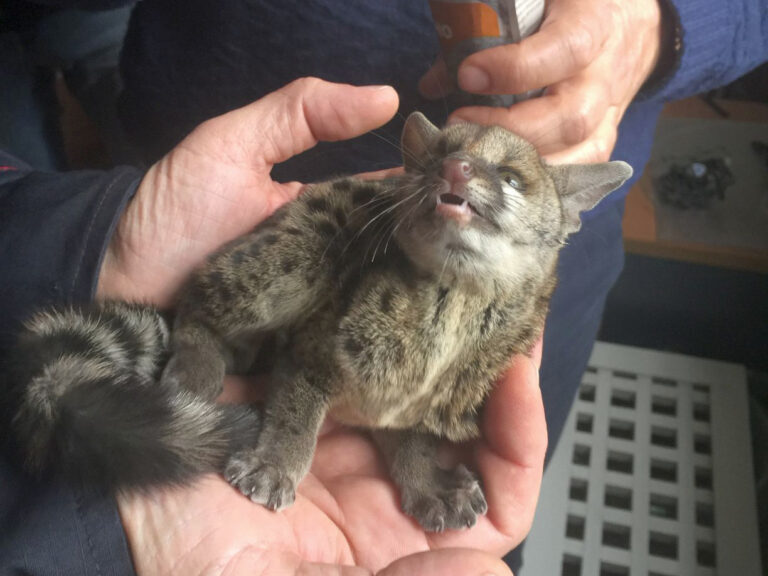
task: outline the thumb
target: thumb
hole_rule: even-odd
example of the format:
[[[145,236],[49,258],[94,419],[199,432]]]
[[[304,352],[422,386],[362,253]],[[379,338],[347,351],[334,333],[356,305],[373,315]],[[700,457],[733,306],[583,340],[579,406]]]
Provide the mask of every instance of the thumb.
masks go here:
[[[477,550],[465,549],[447,548],[438,550],[409,555],[396,561],[377,573],[376,576],[512,576],[511,571],[502,560],[495,556]]]
[[[225,146],[230,159],[236,162],[246,162],[256,167],[262,166],[268,171],[272,165],[286,160],[312,147],[320,141],[337,141],[359,136],[386,123],[397,112],[398,98],[394,89],[388,86],[374,86],[358,87],[327,82],[316,78],[302,78],[246,106],[205,122],[195,132],[202,132]]]
[[[516,44],[508,44],[477,52],[464,60],[458,72],[458,83],[465,91],[488,94],[515,94],[549,86],[575,75],[595,59],[602,49],[611,27],[605,25],[605,17],[592,2],[581,2],[577,1],[550,2],[543,24],[538,31]]]

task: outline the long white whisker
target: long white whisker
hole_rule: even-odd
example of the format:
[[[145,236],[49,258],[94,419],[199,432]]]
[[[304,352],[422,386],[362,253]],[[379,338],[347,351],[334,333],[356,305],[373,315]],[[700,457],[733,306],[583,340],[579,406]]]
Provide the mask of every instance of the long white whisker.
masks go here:
[[[451,255],[451,251],[449,248],[444,261],[438,280],[438,284],[442,284],[442,278],[446,269],[448,261]]]
[[[385,245],[384,252],[386,254],[388,249],[389,241],[393,238],[401,224],[407,221],[413,214],[429,196],[428,190],[423,189],[424,193],[421,198],[401,220],[395,226],[389,236]]]
[[[381,140],[385,142],[400,151],[403,155],[407,155],[412,162],[421,168],[425,168],[423,164],[418,157],[409,151],[394,143],[387,138],[381,134],[374,130],[374,131],[369,132]]]

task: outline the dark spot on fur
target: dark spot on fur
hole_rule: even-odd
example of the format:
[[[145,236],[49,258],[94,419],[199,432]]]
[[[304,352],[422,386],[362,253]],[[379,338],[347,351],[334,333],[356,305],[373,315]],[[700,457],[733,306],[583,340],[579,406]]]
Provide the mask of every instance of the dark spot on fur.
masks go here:
[[[202,283],[202,279],[199,277],[195,277],[192,282],[190,282],[184,290],[184,296],[181,302],[184,303],[198,303],[207,300],[207,292]]]
[[[528,294],[534,291],[534,282],[532,278],[527,278],[524,282],[522,288],[522,292],[526,294]]]
[[[436,155],[441,157],[446,155],[447,153],[448,144],[447,140],[445,136],[441,136],[438,140],[436,146]]]
[[[335,236],[337,232],[337,228],[334,224],[327,220],[321,220],[320,222],[316,222],[315,225],[316,230],[324,237],[331,238]]]
[[[292,435],[297,436],[301,436],[305,433],[304,432],[301,427],[295,424],[292,424],[288,426],[288,432]]]
[[[393,296],[392,290],[387,289],[381,294],[380,307],[381,311],[385,314],[387,314],[391,311],[391,307]]]
[[[248,251],[250,255],[254,258],[259,258],[260,256],[261,251],[261,247],[256,241],[249,246]]]
[[[232,292],[228,284],[219,284],[216,289],[218,293],[221,300],[228,301],[233,299],[235,295]]]
[[[232,254],[232,262],[237,266],[239,266],[243,264],[245,257],[245,256],[244,252],[238,250]]]
[[[209,273],[208,276],[208,280],[213,284],[218,286],[223,284],[224,280],[223,275],[220,271],[216,270]]]
[[[363,348],[362,344],[352,336],[348,336],[344,343],[345,350],[352,356],[358,356],[362,352]]]
[[[250,283],[255,279],[251,279],[250,282],[245,279],[243,278],[238,278],[233,284],[233,288],[235,292],[241,295],[249,294],[250,290]]]
[[[445,287],[440,287],[437,297],[435,312],[433,318],[433,324],[437,324],[445,306],[445,301],[449,290]]]
[[[307,200],[307,206],[311,212],[324,212],[328,210],[328,203],[326,199],[322,197],[315,197]]]
[[[334,188],[341,192],[349,192],[352,188],[352,183],[348,180],[340,180],[334,183]]]
[[[387,339],[387,343],[386,350],[388,355],[390,359],[394,360],[396,363],[405,356],[406,352],[403,344],[400,340],[393,336],[388,338]]]
[[[341,228],[345,227],[347,223],[346,213],[340,208],[338,208],[334,211],[334,215],[337,225]]]
[[[289,235],[294,236],[302,236],[303,232],[299,229],[294,227],[288,227],[290,228],[286,228],[284,232]]]
[[[534,330],[532,326],[528,325],[523,328],[520,333],[519,337],[519,341],[527,343],[531,342],[533,338],[534,334]]]
[[[286,258],[281,262],[281,266],[282,270],[285,274],[290,274],[294,270],[295,270],[298,264],[295,258]]]
[[[354,191],[352,196],[353,202],[356,206],[360,206],[369,202],[375,197],[376,191],[374,187],[370,186],[361,186]]]
[[[485,336],[490,328],[490,323],[493,316],[493,306],[489,305],[484,311],[483,320],[481,325],[480,332],[481,336]]]
[[[256,225],[252,230],[252,233],[256,233],[263,232],[269,229],[275,228],[278,224],[278,220],[270,217]]]
[[[282,218],[278,217],[276,212],[274,215],[270,217],[263,221],[255,227],[254,231],[262,231],[274,228],[281,222]]]
[[[267,234],[263,239],[264,244],[268,246],[272,246],[278,242],[279,238],[276,234]]]

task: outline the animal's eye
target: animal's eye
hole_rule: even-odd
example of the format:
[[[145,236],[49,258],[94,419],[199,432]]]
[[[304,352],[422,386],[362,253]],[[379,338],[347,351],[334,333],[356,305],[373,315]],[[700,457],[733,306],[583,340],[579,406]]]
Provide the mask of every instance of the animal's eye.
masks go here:
[[[517,191],[524,191],[524,186],[520,177],[517,173],[509,169],[500,169],[499,172],[503,187],[507,186]]]

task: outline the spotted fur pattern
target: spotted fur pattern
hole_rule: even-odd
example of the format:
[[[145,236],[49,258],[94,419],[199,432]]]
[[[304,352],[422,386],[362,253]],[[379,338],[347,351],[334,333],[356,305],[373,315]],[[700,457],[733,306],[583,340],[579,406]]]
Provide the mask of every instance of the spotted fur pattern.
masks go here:
[[[162,377],[170,385],[189,389],[208,399],[217,396],[225,372],[247,365],[264,334],[277,334],[279,344],[259,442],[232,457],[224,475],[248,497],[276,510],[292,503],[296,486],[309,469],[320,424],[327,413],[343,423],[373,429],[400,488],[403,508],[427,529],[437,531],[472,525],[487,508],[477,480],[467,469],[442,470],[436,465],[435,452],[438,440],[463,441],[479,436],[477,414],[512,354],[528,352],[542,329],[553,287],[558,253],[568,234],[579,228],[579,212],[592,206],[629,176],[629,167],[621,162],[589,166],[549,167],[541,161],[531,144],[500,128],[459,125],[440,131],[419,114],[410,117],[402,134],[406,174],[378,182],[343,179],[310,187],[298,200],[285,206],[252,232],[218,251],[194,276],[182,296],[172,339],[172,357]]]

